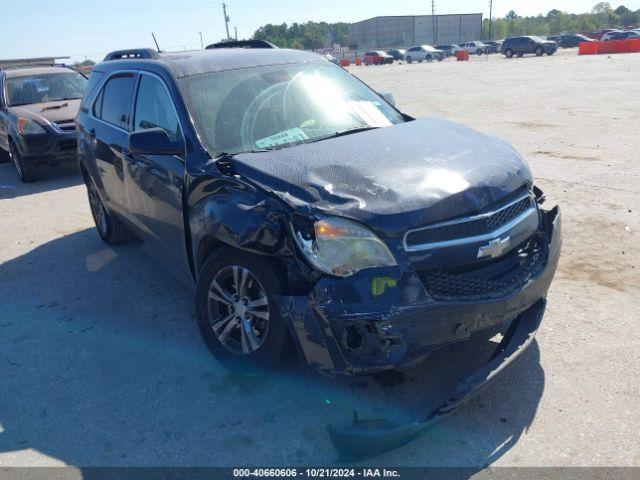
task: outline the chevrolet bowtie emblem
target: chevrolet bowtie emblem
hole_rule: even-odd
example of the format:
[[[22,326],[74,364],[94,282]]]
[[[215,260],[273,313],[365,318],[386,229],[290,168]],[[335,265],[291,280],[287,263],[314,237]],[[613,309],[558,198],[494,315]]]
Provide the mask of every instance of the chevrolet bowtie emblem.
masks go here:
[[[502,239],[498,238],[490,241],[486,246],[481,246],[478,250],[477,258],[486,258],[484,257],[496,258],[502,255],[507,248],[509,247],[510,243],[510,237],[508,236]]]

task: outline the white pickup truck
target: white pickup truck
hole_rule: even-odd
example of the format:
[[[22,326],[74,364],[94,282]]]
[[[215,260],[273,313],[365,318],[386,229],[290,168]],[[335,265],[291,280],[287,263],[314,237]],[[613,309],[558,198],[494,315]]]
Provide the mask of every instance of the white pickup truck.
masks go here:
[[[487,52],[487,45],[480,41],[474,41],[460,44],[461,49],[467,51],[471,54],[475,54],[480,55]]]

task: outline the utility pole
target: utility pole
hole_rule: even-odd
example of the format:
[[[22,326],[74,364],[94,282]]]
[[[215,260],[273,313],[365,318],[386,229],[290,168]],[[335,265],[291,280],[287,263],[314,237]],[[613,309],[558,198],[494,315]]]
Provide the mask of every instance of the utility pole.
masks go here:
[[[234,27],[235,36],[235,40],[238,41],[238,34],[237,27]]]
[[[200,36],[201,48],[204,49],[203,37],[202,32],[198,32]]]
[[[488,38],[485,40],[492,40],[492,0],[490,0],[490,8],[489,21],[489,25]]]
[[[229,23],[230,19],[228,15],[227,16],[226,5],[227,4],[223,3],[223,11],[225,22],[226,32],[227,36],[227,40],[230,40],[231,38],[229,32]]]
[[[435,0],[432,0],[432,20],[433,40],[434,47],[437,43],[437,25],[435,11]]]

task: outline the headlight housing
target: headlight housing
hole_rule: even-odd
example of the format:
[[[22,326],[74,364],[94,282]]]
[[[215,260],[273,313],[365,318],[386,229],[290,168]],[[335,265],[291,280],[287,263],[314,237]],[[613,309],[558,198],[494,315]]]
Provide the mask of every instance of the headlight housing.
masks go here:
[[[317,220],[313,225],[313,232],[305,232],[295,231],[295,237],[298,245],[311,264],[325,273],[341,277],[348,277],[363,269],[398,265],[396,261],[386,245],[370,230],[354,222],[344,219],[335,217]]]
[[[33,120],[28,118],[22,117],[17,118],[17,128],[20,135],[39,134],[45,133],[44,128],[39,124]]]

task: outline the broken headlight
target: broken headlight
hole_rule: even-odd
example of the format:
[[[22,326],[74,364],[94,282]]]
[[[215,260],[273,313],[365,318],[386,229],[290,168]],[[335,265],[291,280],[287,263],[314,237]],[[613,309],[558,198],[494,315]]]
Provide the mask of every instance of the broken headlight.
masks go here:
[[[298,230],[295,234],[296,240],[300,248],[310,263],[323,272],[342,277],[350,276],[363,269],[398,265],[395,259],[384,242],[368,229],[354,222],[340,218],[326,218],[314,222],[312,231],[302,232]]]

